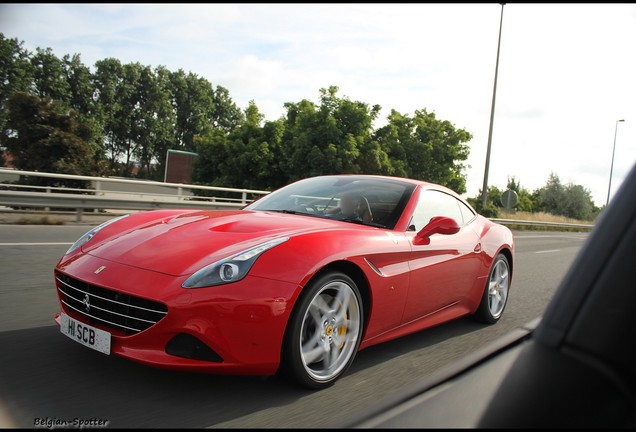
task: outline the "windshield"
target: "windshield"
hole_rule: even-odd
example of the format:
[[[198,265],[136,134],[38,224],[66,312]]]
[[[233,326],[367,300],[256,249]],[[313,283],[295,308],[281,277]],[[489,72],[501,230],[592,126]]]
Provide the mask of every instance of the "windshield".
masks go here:
[[[245,207],[246,210],[271,211],[290,213],[341,220],[347,222],[357,223],[391,229],[395,226],[415,187],[414,184],[398,180],[357,176],[320,176],[306,179],[293,183],[278,190]]]

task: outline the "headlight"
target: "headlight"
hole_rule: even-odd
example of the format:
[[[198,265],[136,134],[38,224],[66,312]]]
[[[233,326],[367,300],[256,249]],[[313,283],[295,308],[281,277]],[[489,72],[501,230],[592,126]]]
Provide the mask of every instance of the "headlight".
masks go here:
[[[94,228],[85,234],[81,237],[70,247],[66,253],[67,255],[73,252],[85,244],[93,238],[95,234],[105,227],[111,224],[128,216],[128,214],[122,216],[111,219],[105,222]]]
[[[254,263],[261,254],[270,249],[288,240],[290,237],[284,237],[266,242],[241,252],[225,259],[218,261],[200,269],[185,281],[182,285],[183,288],[198,288],[219,285],[238,281],[245,277]]]

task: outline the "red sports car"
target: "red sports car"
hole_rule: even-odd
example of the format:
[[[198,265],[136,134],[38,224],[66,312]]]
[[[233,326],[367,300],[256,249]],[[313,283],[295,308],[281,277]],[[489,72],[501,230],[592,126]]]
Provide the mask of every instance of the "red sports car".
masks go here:
[[[361,175],[307,177],[273,192],[239,210],[161,210],[142,212],[113,219],[84,234],[63,256],[54,270],[61,311],[54,317],[64,335],[105,354],[114,354],[152,366],[224,374],[274,375],[277,371],[312,389],[331,385],[347,370],[359,350],[469,314],[487,323],[497,323],[505,308],[512,278],[514,252],[512,231],[481,216],[453,191],[434,184],[402,178]]]

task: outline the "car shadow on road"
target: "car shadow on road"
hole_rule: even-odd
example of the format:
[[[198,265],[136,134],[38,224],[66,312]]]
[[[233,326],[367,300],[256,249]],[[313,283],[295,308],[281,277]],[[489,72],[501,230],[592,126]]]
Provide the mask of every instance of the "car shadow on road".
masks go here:
[[[359,371],[380,365],[395,358],[444,343],[459,337],[491,326],[479,322],[470,318],[460,318],[455,320],[430,328],[407,335],[403,337],[372,346],[363,350],[358,353],[354,362],[349,370],[349,373],[356,373]]]
[[[56,325],[0,333],[0,402],[16,427],[33,429],[38,421],[70,421],[77,419],[107,421],[110,428],[200,428],[229,422],[262,410],[289,405],[305,397],[320,398],[332,389],[326,389],[315,397],[315,392],[292,385],[277,377],[255,377],[212,375],[156,369],[114,356],[107,356],[79,345],[61,335]],[[366,370],[390,361],[398,357],[480,329],[483,325],[467,319],[461,319],[437,327],[363,350],[357,356],[352,367],[345,376],[354,380]]]

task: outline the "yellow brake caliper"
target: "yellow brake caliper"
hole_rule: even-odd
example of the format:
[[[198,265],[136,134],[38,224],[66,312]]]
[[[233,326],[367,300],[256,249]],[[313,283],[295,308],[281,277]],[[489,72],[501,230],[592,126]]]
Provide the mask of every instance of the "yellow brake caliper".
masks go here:
[[[347,323],[348,319],[346,313],[344,319],[344,324],[340,326],[337,330],[338,336],[342,338],[342,341],[340,345],[340,349],[342,349],[345,343],[345,339],[344,336],[346,335],[348,326]]]

